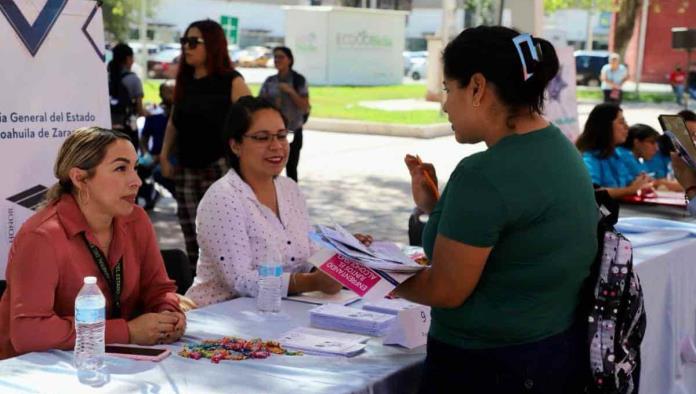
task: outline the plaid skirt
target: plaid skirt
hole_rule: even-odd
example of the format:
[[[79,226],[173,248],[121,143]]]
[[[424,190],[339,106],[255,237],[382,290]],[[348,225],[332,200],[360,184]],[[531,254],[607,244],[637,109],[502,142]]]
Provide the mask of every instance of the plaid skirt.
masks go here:
[[[199,247],[197,242],[195,225],[197,208],[207,189],[227,172],[228,166],[225,159],[220,159],[207,167],[199,169],[185,168],[178,168],[175,175],[175,198],[177,202],[177,214],[184,238],[187,252],[192,269],[195,274],[199,251]]]

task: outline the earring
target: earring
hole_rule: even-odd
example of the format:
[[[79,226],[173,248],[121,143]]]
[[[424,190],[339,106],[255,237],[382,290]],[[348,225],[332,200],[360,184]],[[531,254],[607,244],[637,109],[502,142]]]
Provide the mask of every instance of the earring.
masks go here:
[[[480,106],[480,102],[473,102],[472,105],[474,107],[478,107]]]

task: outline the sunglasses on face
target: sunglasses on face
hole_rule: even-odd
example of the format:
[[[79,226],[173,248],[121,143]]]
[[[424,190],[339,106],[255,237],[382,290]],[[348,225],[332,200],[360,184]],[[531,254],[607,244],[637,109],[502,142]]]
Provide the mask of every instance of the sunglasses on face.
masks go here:
[[[243,137],[249,138],[256,142],[261,143],[270,143],[275,137],[279,142],[284,143],[289,141],[293,137],[293,132],[289,130],[285,130],[274,134],[266,132],[260,132],[253,134],[247,135],[243,135]]]
[[[200,37],[183,37],[179,40],[182,47],[186,45],[191,49],[195,49],[198,45],[199,44],[203,44],[206,42]]]

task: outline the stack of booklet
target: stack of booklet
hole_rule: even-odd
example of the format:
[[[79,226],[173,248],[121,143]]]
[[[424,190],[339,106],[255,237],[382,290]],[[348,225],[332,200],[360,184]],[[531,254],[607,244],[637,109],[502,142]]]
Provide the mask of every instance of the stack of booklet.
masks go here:
[[[420,305],[401,298],[397,298],[393,299],[383,298],[383,299],[371,301],[368,301],[363,304],[363,309],[376,312],[393,315],[398,315],[400,311],[406,310],[417,307]]]
[[[306,260],[332,278],[364,299],[380,299],[387,295],[398,285],[425,267],[404,253],[396,244],[388,242],[373,242],[371,246],[367,247],[359,242],[355,237],[338,224],[333,227],[317,226],[316,232],[310,233],[310,237],[322,248]]]
[[[308,354],[324,356],[329,356],[333,355],[338,356],[352,357],[363,351],[369,338],[365,336],[306,327],[298,327],[282,335],[278,340],[284,347],[295,350],[300,350]]]
[[[388,242],[375,242],[369,247],[364,245],[345,229],[336,223],[333,227],[317,225],[315,233],[311,234],[313,240],[326,248],[334,250],[343,256],[358,262],[365,266],[373,269],[399,273],[414,273],[426,267],[419,264],[405,254],[401,250],[396,244]]]
[[[310,326],[318,328],[350,332],[367,335],[376,336],[382,336],[387,333],[395,319],[395,316],[381,313],[363,310],[332,304],[326,304],[309,310],[310,322]]]

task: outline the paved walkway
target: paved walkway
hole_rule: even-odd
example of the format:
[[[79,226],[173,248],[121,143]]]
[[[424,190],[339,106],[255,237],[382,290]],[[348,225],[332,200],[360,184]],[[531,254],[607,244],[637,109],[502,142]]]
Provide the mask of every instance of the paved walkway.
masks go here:
[[[407,243],[407,222],[412,206],[409,175],[403,163],[405,153],[419,154],[425,161],[431,161],[436,167],[441,184],[445,182],[460,159],[485,148],[485,144],[467,145],[457,144],[452,136],[426,139],[353,134],[331,133],[306,130],[299,170],[300,185],[307,198],[310,214],[314,223],[329,223],[333,221],[343,224],[350,230],[370,233],[379,238]],[[183,248],[183,240],[175,214],[176,205],[172,198],[163,198],[151,214],[162,248]],[[646,123],[658,128],[657,114],[677,112],[680,108],[673,104],[653,104],[629,103],[624,105],[626,118],[629,123]],[[585,121],[594,103],[580,103],[578,107],[581,125]]]

